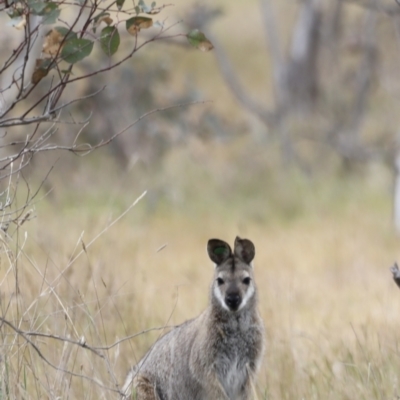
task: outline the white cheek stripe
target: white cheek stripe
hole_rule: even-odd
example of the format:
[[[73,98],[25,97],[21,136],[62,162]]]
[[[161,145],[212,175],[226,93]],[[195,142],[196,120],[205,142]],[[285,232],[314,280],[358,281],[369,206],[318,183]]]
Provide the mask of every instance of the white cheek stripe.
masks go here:
[[[221,305],[225,310],[230,311],[226,304],[225,303],[222,295],[220,291],[217,286],[214,286],[214,294],[216,298],[217,298]]]
[[[248,302],[250,298],[252,298],[255,292],[254,286],[251,285],[243,298],[238,310],[240,310],[245,307]],[[218,287],[214,285],[214,294],[217,299],[225,310],[230,311],[229,307],[227,306],[221,293]]]
[[[248,289],[243,298],[241,303],[239,307],[239,311],[240,310],[245,307],[245,306],[251,297],[254,295],[255,291],[254,287],[252,284]]]

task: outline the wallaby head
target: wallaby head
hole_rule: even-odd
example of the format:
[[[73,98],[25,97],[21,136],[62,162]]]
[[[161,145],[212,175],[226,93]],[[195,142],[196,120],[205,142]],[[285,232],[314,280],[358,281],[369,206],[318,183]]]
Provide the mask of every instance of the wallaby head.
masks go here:
[[[236,237],[233,252],[227,243],[218,239],[209,239],[207,249],[210,258],[215,264],[215,275],[211,290],[211,299],[213,307],[221,308],[226,311],[236,313],[255,304],[256,289],[253,278],[253,272],[252,261],[255,255],[255,248],[253,243],[249,240]]]

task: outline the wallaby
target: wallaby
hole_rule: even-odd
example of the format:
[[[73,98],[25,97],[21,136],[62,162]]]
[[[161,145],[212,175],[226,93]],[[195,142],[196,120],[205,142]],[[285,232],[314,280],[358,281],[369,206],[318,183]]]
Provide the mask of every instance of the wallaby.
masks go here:
[[[255,248],[252,241],[236,237],[233,253],[227,242],[216,239],[209,239],[207,249],[209,257],[215,264],[215,274],[211,286],[209,307],[199,316],[176,327],[160,338],[134,368],[130,371],[122,390],[125,395],[124,399],[154,400],[245,400],[250,398],[253,386],[253,380],[263,355],[264,333],[263,324],[257,310],[257,292],[254,280],[252,261],[255,255]]]

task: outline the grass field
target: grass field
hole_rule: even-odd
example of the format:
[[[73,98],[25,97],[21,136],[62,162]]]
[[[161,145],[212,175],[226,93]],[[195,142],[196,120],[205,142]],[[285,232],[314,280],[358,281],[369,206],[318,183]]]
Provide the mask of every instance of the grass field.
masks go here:
[[[171,149],[155,168],[138,163],[123,172],[106,152],[101,151],[83,159],[61,159],[30,213],[34,218],[18,227],[12,226],[1,237],[0,268],[0,399],[116,399],[127,371],[162,333],[163,328],[196,316],[207,306],[209,286],[213,271],[205,250],[208,238],[220,238],[232,244],[236,235],[251,239],[256,245],[255,269],[260,299],[259,308],[265,324],[267,341],[265,355],[257,383],[255,398],[261,400],[309,400],[400,399],[400,291],[393,282],[389,268],[400,257],[399,238],[392,227],[392,176],[388,169],[377,163],[349,173],[339,169],[335,155],[318,154],[311,174],[307,175],[281,162],[273,143],[267,142],[263,126],[260,134],[236,136],[234,140],[200,140],[193,134]],[[214,26],[248,92],[267,104],[272,97],[269,69],[259,18],[258,2],[221,2],[228,12]],[[189,71],[203,98],[231,124],[260,127],[243,110],[224,85],[212,56],[173,48],[165,57],[176,70],[170,85],[184,86],[183,74]],[[364,133],[374,135],[397,126],[397,103],[380,88],[373,98]],[[276,9],[289,21],[282,27],[285,41],[294,13],[290,2],[280,2]],[[36,188],[48,168],[39,162],[28,179]],[[307,155],[313,152],[307,141],[301,149]],[[14,207],[24,201],[23,192]],[[184,2],[178,1],[172,15]]]
[[[332,178],[325,182],[321,177],[308,178],[291,170],[262,174],[262,165],[252,169],[252,180],[247,174],[237,153],[233,164],[227,155],[223,160],[211,156],[221,151],[212,143],[207,150],[209,162],[196,158],[197,148],[188,146],[171,152],[161,171],[149,173],[138,165],[116,177],[112,171],[99,177],[89,157],[71,172],[69,183],[53,182],[59,189],[38,203],[35,210],[35,219],[23,225],[3,247],[0,275],[2,315],[17,328],[28,333],[16,335],[12,327],[3,330],[0,398],[117,398],[117,394],[103,387],[115,389],[123,381],[127,368],[141,356],[162,331],[158,330],[143,334],[110,348],[104,348],[123,338],[151,328],[177,324],[200,313],[206,307],[212,267],[205,250],[207,239],[217,237],[233,242],[235,235],[251,238],[256,246],[255,264],[261,311],[267,334],[267,350],[257,385],[258,399],[394,399],[398,397],[400,305],[400,291],[392,281],[389,268],[399,256],[398,239],[391,227],[390,174],[378,168],[363,176]],[[147,196],[117,221],[147,186]],[[113,171],[112,160],[103,159],[109,163],[107,170]],[[8,247],[18,256],[14,259]]]

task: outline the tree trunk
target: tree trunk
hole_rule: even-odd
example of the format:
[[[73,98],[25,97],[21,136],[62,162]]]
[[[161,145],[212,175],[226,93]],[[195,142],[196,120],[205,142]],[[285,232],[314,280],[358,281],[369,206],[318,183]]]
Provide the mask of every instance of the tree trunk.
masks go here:
[[[318,65],[317,65],[319,49],[320,36],[321,14],[317,7],[317,0],[305,0],[301,7],[299,15],[292,36],[291,50],[287,61],[285,86],[286,96],[286,106],[291,111],[307,112],[316,100],[318,93]]]

